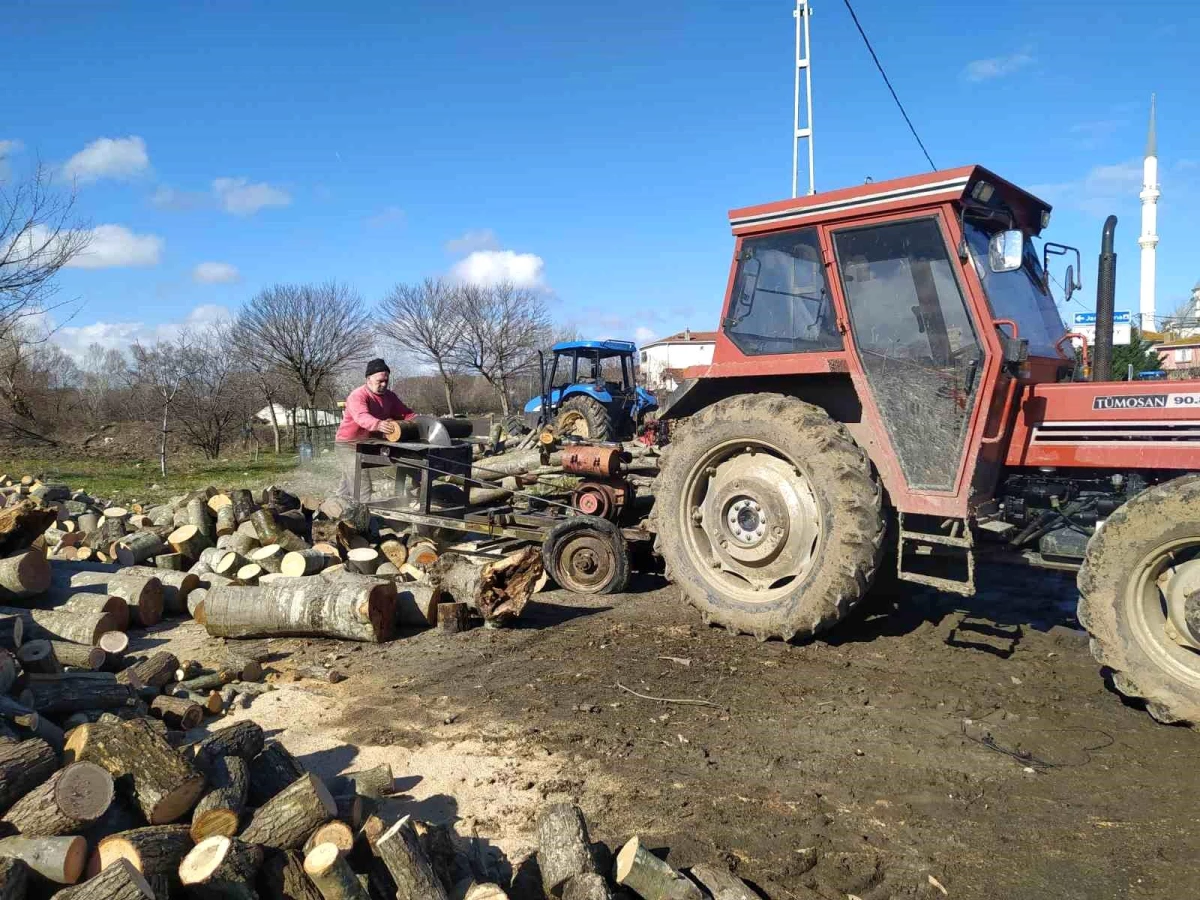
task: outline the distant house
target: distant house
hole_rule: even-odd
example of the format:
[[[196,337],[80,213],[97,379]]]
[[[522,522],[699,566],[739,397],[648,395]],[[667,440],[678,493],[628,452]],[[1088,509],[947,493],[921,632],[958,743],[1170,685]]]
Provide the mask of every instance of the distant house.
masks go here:
[[[1152,345],[1151,350],[1158,353],[1161,359],[1161,368],[1168,372],[1181,372],[1200,369],[1200,335],[1188,337],[1179,337],[1157,342]]]
[[[323,426],[338,425],[341,421],[341,413],[326,410],[284,407],[280,404],[274,404],[276,423],[289,428],[293,425],[293,413],[297,424],[302,426],[319,427]],[[271,419],[271,407],[265,406],[256,415],[256,419],[265,423],[269,423]]]
[[[686,329],[679,333],[650,342],[641,347],[639,358],[640,370],[647,389],[656,392],[668,392],[674,390],[682,379],[684,370],[691,366],[711,364],[715,347],[716,332],[705,332]]]

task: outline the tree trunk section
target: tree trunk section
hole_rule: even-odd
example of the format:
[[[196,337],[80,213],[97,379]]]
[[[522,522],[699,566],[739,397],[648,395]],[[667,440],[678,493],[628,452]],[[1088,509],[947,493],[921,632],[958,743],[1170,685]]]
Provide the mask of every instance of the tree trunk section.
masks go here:
[[[122,832],[104,839],[98,845],[93,855],[90,868],[98,872],[122,859],[126,860],[153,884],[164,879],[173,886],[177,885],[179,866],[193,846],[188,827],[184,825],[155,825]]]
[[[72,731],[67,740],[64,758],[68,761],[91,761],[103,766],[113,777],[125,781],[139,809],[151,824],[156,825],[172,822],[187,812],[203,791],[205,778],[160,736],[149,727],[135,721],[116,724],[98,723],[80,726]]]
[[[258,809],[241,836],[242,840],[282,850],[299,848],[311,832],[336,815],[336,803],[321,780],[309,772]]]
[[[155,578],[159,581],[162,595],[162,612],[171,615],[182,615],[186,610],[186,602],[188,595],[200,585],[200,577],[185,571],[139,566],[133,566],[123,571],[121,575]]]
[[[554,803],[543,807],[538,820],[538,860],[542,878],[543,888],[547,897],[559,897],[564,882],[574,875],[596,871],[591,851],[586,822],[581,811],[577,806],[567,803]]]
[[[72,593],[67,593],[56,588],[47,595],[56,603],[56,611],[67,611],[94,614],[106,613],[112,617],[115,630],[124,631],[128,629],[131,617],[128,604],[123,598],[113,596],[106,593],[95,593],[88,591],[77,591],[71,587]]]
[[[149,577],[135,574],[131,575],[122,573],[111,577],[107,583],[107,590],[110,595],[125,599],[130,608],[131,622],[142,627],[149,627],[161,621],[164,603],[162,584],[157,576]]]
[[[20,696],[20,702],[44,714],[59,715],[85,710],[113,709],[129,705],[135,696],[131,685],[118,682],[115,676],[108,673],[90,672],[74,672],[55,675],[29,675],[26,679],[26,686]]]
[[[167,553],[162,553],[154,557],[154,567],[160,570],[166,570],[180,572],[184,572],[186,568],[186,557],[182,554],[178,552],[171,552]]]
[[[312,549],[307,549],[299,551],[293,551],[286,554],[281,561],[279,572],[287,577],[301,577],[318,573],[327,565],[328,559],[322,552]]]
[[[437,621],[439,632],[446,634],[456,634],[468,630],[469,624],[470,609],[465,603],[449,602],[445,602],[437,604]]]
[[[167,542],[175,552],[187,559],[198,560],[203,551],[211,547],[212,543],[199,527],[191,524],[185,524],[174,530],[168,535]]]
[[[95,645],[101,635],[117,629],[112,617],[104,613],[89,613],[53,610],[23,610],[7,607],[0,607],[0,615],[16,615],[22,622],[16,626],[17,643],[39,639],[60,640],[90,645]]]
[[[378,567],[381,561],[379,552],[371,547],[350,549],[346,556],[346,565],[349,570],[358,574],[367,575],[372,575]]]
[[[270,543],[252,551],[247,557],[250,561],[259,565],[267,572],[276,573],[280,572],[280,568],[285,554],[282,548],[276,544]]]
[[[381,835],[374,844],[375,853],[382,859],[397,885],[397,896],[415,900],[448,900],[446,891],[440,882],[423,850],[410,818],[406,816]]]
[[[208,589],[204,588],[198,588],[189,593],[187,600],[187,604],[188,612],[198,624],[204,625],[206,618],[204,611],[204,607],[208,594]]]
[[[52,643],[47,640],[25,641],[16,654],[23,671],[28,674],[60,674],[64,671],[62,665],[55,655]],[[0,672],[2,672],[4,655],[0,655]],[[0,682],[3,682],[3,674],[0,674]]]
[[[322,900],[322,896],[305,873],[302,856],[296,850],[273,854],[267,859],[260,873],[260,881],[264,889],[263,897],[278,898],[285,900]]]
[[[740,878],[728,871],[708,864],[699,864],[691,868],[691,875],[707,889],[713,900],[760,900],[758,894],[751,890]]]
[[[117,676],[118,681],[124,683],[139,683],[157,688],[161,688],[173,680],[175,672],[180,664],[175,655],[164,651],[159,651],[146,659],[126,669]]]
[[[285,578],[257,587],[223,587],[211,589],[205,603],[205,627],[210,635],[221,637],[322,636],[379,643],[392,634],[396,589],[389,581],[370,584],[333,584],[320,579],[309,580]]]
[[[262,576],[266,574],[260,565],[253,563],[248,563],[238,568],[235,579],[238,584],[249,586],[257,586]]]
[[[304,871],[320,892],[324,900],[370,900],[369,895],[335,845],[326,843],[317,846],[306,857],[304,863]]]
[[[0,857],[0,900],[25,900],[30,879],[30,870],[23,861],[9,857]]]
[[[316,847],[325,843],[333,844],[343,855],[349,853],[354,843],[354,835],[349,825],[342,821],[336,819],[316,828],[304,843],[303,852],[308,853]]]
[[[250,520],[257,507],[252,494],[248,489],[237,489],[232,492],[231,497],[236,519],[239,525]],[[278,452],[278,446],[275,451]]]
[[[13,653],[5,649],[0,649],[0,695],[9,693],[16,679],[17,673],[16,659]]]
[[[66,666],[88,670],[97,671],[104,667],[107,655],[103,649],[84,645],[58,641],[51,641],[51,646],[57,659]]]
[[[210,544],[214,543],[216,538],[215,528],[209,513],[205,499],[199,497],[195,497],[187,502],[186,507],[187,524],[197,527]]]
[[[262,865],[264,854],[261,848],[221,834],[201,841],[189,852],[179,866],[179,877],[189,896],[202,900],[259,900],[254,886],[257,873]]]
[[[602,875],[595,873],[580,873],[567,879],[561,886],[561,894],[562,900],[612,900],[613,896],[607,881]],[[469,892],[467,898],[472,897]]]
[[[61,884],[74,884],[82,874],[87,858],[87,843],[84,838],[77,836],[38,837],[21,835],[0,839],[0,855],[19,859],[32,870],[49,880]]]
[[[0,509],[0,556],[10,556],[28,548],[50,527],[57,521],[57,511],[36,500],[26,499],[14,505]]]
[[[149,531],[140,531],[127,537],[117,551],[117,560],[121,566],[130,566],[139,564],[166,551],[166,546],[158,535]]]
[[[248,794],[248,764],[241,756],[228,755],[214,757],[206,761],[202,768],[208,778],[209,791],[198,803],[192,815],[191,836],[198,843],[206,838],[218,835],[230,837],[238,833],[240,816],[244,810]]]
[[[51,746],[42,738],[34,738],[13,744],[0,744],[0,812],[5,812],[25,795],[49,779],[58,768],[58,758]]]
[[[703,900],[704,895],[695,884],[642,846],[639,838],[635,836],[617,854],[615,869],[615,880],[617,884],[632,890],[646,900]]]
[[[381,543],[379,549],[386,559],[399,569],[407,562],[408,556],[408,550],[404,543],[398,540],[386,540]]]
[[[191,700],[172,696],[161,695],[154,698],[150,705],[150,712],[152,716],[161,720],[170,728],[187,731],[198,726],[203,722],[204,714],[204,708]]]
[[[306,774],[304,769],[292,754],[279,741],[265,745],[250,761],[250,799],[255,806],[262,806]],[[217,732],[213,737],[221,733]]]
[[[231,504],[218,508],[216,515],[216,534],[218,538],[222,536],[233,534],[236,530],[237,526],[236,514]]]
[[[44,783],[27,794],[9,809],[2,821],[26,836],[54,836],[78,832],[105,813],[113,800],[114,786],[112,777],[105,769],[93,763],[78,762],[70,764],[56,772]]]
[[[238,568],[245,564],[245,560],[237,551],[231,550],[225,550],[219,554],[212,566],[214,572],[225,576],[232,577]]]
[[[0,600],[9,601],[27,599],[41,594],[49,588],[51,581],[51,568],[45,554],[36,550],[29,550],[0,560]]]
[[[126,860],[118,860],[84,883],[58,891],[50,900],[159,900],[145,877]]]
[[[234,550],[242,556],[247,557],[253,550],[258,549],[260,545],[256,538],[241,533],[235,530],[232,534],[225,535],[218,539],[217,545],[218,549]]]

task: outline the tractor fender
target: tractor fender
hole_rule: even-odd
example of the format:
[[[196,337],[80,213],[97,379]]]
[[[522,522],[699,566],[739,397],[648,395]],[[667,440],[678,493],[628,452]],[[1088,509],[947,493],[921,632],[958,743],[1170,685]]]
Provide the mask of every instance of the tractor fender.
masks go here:
[[[552,397],[552,404],[556,407],[572,397],[582,395],[587,396],[606,406],[613,402],[613,397],[608,391],[589,385],[571,385],[562,391],[559,397]]]

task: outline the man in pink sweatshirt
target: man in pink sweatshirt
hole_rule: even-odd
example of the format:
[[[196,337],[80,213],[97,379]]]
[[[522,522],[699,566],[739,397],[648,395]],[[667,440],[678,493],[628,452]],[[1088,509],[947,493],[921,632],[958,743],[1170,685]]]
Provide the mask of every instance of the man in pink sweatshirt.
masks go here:
[[[351,392],[346,399],[343,419],[335,436],[335,451],[342,474],[342,480],[338,493],[345,498],[352,498],[356,460],[355,443],[379,437],[395,422],[413,418],[416,414],[403,403],[396,394],[388,390],[390,371],[385,361],[377,358],[367,364],[364,384]],[[363,471],[360,482],[363,501],[370,499],[372,494],[371,472]]]

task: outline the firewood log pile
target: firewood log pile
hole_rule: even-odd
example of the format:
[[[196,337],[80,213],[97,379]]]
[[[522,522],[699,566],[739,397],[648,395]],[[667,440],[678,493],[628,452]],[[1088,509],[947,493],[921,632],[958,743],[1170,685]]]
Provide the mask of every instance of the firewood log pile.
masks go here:
[[[463,554],[442,555],[433,540],[383,526],[365,507],[330,498],[298,497],[276,486],[255,495],[246,489],[197,490],[155,507],[117,506],[62,485],[27,476],[19,482],[0,477],[0,636],[14,628],[12,616],[23,620],[23,637],[102,648],[109,654],[124,649],[120,637],[107,634],[152,626],[165,618],[190,616],[217,638],[316,636],[368,642],[389,641],[397,629],[437,627],[439,604],[448,604],[440,628],[453,634],[481,620],[498,625],[517,616],[532,592],[544,583],[539,556],[529,553],[482,561]]]
[[[166,719],[149,718],[133,700],[76,726],[53,744],[27,724],[9,725],[0,740],[0,897],[11,900],[51,897],[61,900],[170,900],[174,898],[290,898],[294,900],[509,900],[611,900],[621,888],[649,900],[754,900],[756,894],[725,869],[696,865],[688,877],[649,851],[636,836],[613,855],[604,845],[591,843],[583,813],[570,803],[552,803],[541,809],[536,828],[538,883],[483,851],[483,843],[456,835],[452,825],[419,821],[403,814],[403,798],[392,798],[395,777],[387,765],[324,779],[309,771],[280,742],[268,740],[260,726],[248,718],[187,743]]]

